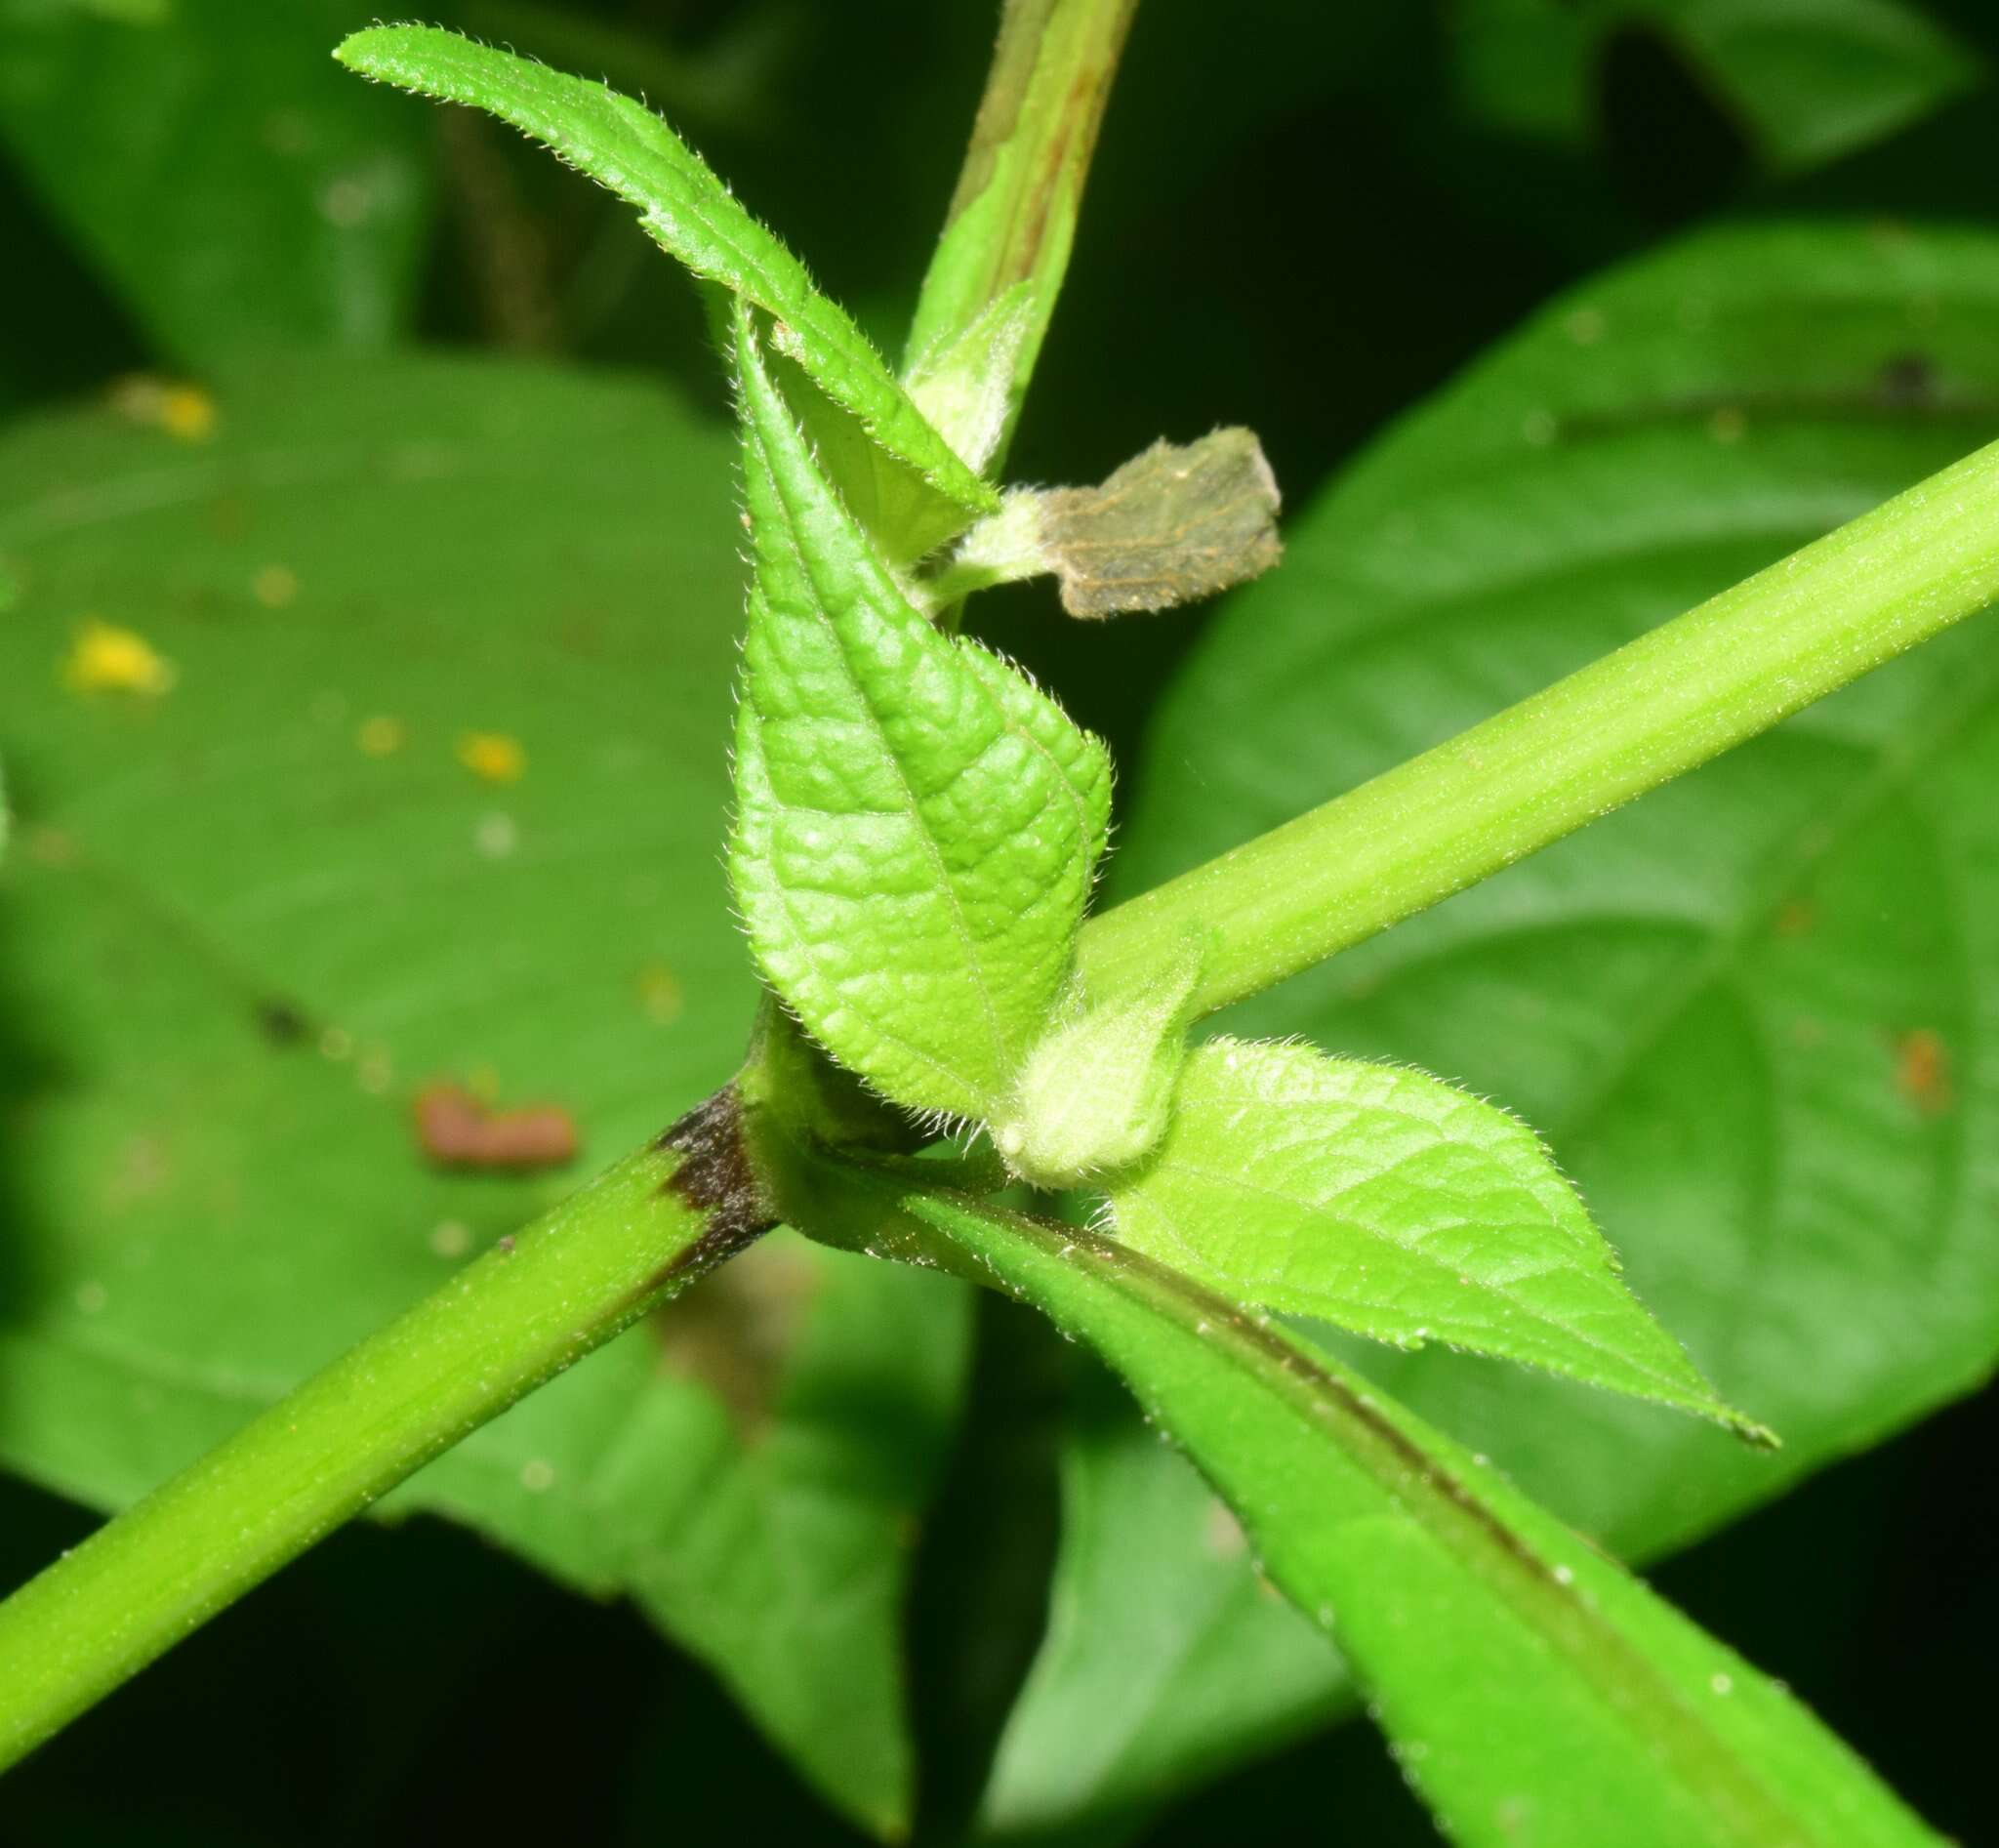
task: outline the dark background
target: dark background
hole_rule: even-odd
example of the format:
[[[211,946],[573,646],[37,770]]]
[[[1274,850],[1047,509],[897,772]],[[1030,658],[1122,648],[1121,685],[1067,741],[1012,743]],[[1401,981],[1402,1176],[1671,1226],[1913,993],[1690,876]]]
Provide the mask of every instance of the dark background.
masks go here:
[[[1076,262],[1013,458],[1020,479],[1092,480],[1152,439],[1241,422],[1258,430],[1294,507],[1348,454],[1556,290],[1694,220],[1802,208],[1984,220],[1999,212],[1999,116],[1989,85],[1882,144],[1799,179],[1772,179],[1747,135],[1668,42],[1639,26],[1611,34],[1594,65],[1595,143],[1568,153],[1501,141],[1455,110],[1441,9],[1146,0],[1106,130]],[[215,1623],[10,1778],[0,1798],[0,1843],[260,1843],[848,1839],[694,1666],[635,1616],[573,1599],[467,1534],[422,1522],[346,1532]],[[1991,1468],[1999,1397],[1988,1390],[1665,1566],[1660,1588],[1803,1695],[1938,1827],[1991,1840],[1989,1668],[1999,1650],[1999,1497]],[[892,345],[946,204],[991,40],[992,8],[928,0],[845,0],[791,8],[754,120],[701,125],[695,139],[758,212],[812,257],[821,282]],[[929,1835],[948,1837],[1031,1646],[1054,1531],[1053,1428],[1072,1356],[1018,1311],[985,1303],[977,1394],[919,1575],[913,1622]],[[631,232],[625,213],[504,133],[467,120],[447,144],[445,202],[428,253],[421,332],[432,341],[524,347],[667,370],[719,411],[720,390],[691,289]],[[8,252],[0,375],[15,403],[59,399],[155,357],[12,170],[0,163],[0,249]],[[1152,1843],[1435,1840],[1369,1731],[1349,1727],[1193,1798],[1143,1837]],[[1122,752],[1201,615],[1160,619],[1140,654],[1020,599],[1009,639]],[[0,1483],[0,1582],[14,1583],[90,1530],[94,1516],[18,1484]],[[760,0],[599,0],[587,11],[682,47],[736,30]],[[1999,8],[1956,0],[1928,11],[1999,60]],[[502,261],[470,220],[473,198],[514,242]]]

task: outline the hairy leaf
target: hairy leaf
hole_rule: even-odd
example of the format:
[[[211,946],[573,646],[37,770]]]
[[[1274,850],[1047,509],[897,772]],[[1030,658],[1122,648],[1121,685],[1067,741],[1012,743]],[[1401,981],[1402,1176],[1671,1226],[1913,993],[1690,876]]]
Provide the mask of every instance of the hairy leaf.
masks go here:
[[[967,1264],[1094,1347],[1126,1380],[1151,1418],[1190,1455],[1235,1510],[1270,1579],[1348,1654],[1407,1776],[1454,1838],[1472,1848],[1511,1848],[1526,1837],[1547,1848],[1922,1848],[1937,1838],[1792,1698],[1467,1454],[1346,1370],[1113,1240],[949,1197],[910,1191],[885,1175],[842,1180],[818,1168],[811,1177],[826,1197],[824,1231],[843,1241],[858,1234],[917,1261]]]
[[[1412,1060],[1516,1107],[1542,1131],[1619,1249],[1632,1286],[1724,1392],[1783,1433],[1776,1458],[1618,1402],[1448,1354],[1356,1356],[1414,1409],[1501,1461],[1533,1495],[1626,1557],[1657,1556],[1985,1378],[1999,1350],[1998,1125],[1980,1001],[1999,981],[1986,914],[1999,856],[1999,646],[1986,619],[1924,649],[1714,765],[1230,1016],[1246,1034],[1301,1033],[1367,1057]],[[1159,715],[1113,879],[1135,891],[1389,767],[1856,515],[1999,432],[1999,239],[1829,226],[1728,230],[1637,265],[1557,304],[1388,438],[1291,526],[1285,570],[1236,598]],[[1216,1677],[1230,1701],[1178,1690],[1148,1743],[1163,1764],[1246,1751],[1299,1724],[1300,1702]],[[1128,1639],[1156,1620],[1110,1580],[1089,1614],[1103,1662],[1135,1661]],[[1100,1500],[1098,1548],[1122,1545],[1116,1509]],[[1066,1744],[1025,1711],[1015,1723],[1049,1752]],[[1089,1653],[1079,1623],[1066,1642],[1073,1674]],[[1190,1583],[1209,1566],[1184,1545]]]
[[[1187,1005],[1199,972],[1200,956],[1191,949],[1152,984],[1103,1006],[1082,1006],[1051,1028],[1028,1054],[1002,1121],[994,1126],[994,1142],[1012,1173],[1047,1190],[1087,1185],[1140,1161],[1160,1143],[1172,1114],[1176,1082],[1185,1057]]]
[[[1117,1228],[1123,1242],[1237,1299],[1315,1318],[1411,1349],[1429,1340],[1532,1364],[1597,1385],[1698,1413],[1751,1435],[1765,1435],[1720,1404],[1684,1354],[1617,1280],[1615,1258],[1533,1131],[1499,1109],[1416,1070],[1329,1057],[1304,1045],[1255,1045],[1223,1038],[1201,1047],[1186,1061],[1168,1134],[1155,1156],[1110,1193]]]
[[[415,286],[431,180],[424,128],[328,67],[324,54],[352,13],[329,0],[244,7],[227,0],[181,0],[117,18],[109,7],[0,6],[0,143],[169,359],[209,369],[236,364],[247,350],[299,342],[379,347],[401,330]]]
[[[104,410],[46,417],[0,439],[0,558],[23,592],[0,627],[0,725],[19,832],[0,872],[0,1118],[7,1135],[0,1270],[0,1461],[100,1508],[122,1505],[171,1473],[698,1096],[737,1060],[757,1001],[718,864],[739,580],[726,437],[643,380],[433,361],[265,369],[220,393],[214,439],[189,447]],[[422,1472],[389,1506],[449,1512],[593,1595],[626,1594],[702,1655],[832,1799],[878,1828],[907,1812],[910,1774],[895,1636],[910,1531],[954,1406],[965,1326],[948,1289],[781,1244],[603,1350]],[[421,1150],[410,1106],[435,1077],[565,1111],[582,1136],[581,1167],[537,1177],[437,1170]]]
[[[745,435],[745,483],[755,566],[737,737],[738,824],[730,857],[739,903],[756,957],[777,992],[827,1048],[896,1103],[987,1122],[1001,1112],[1014,1073],[1058,1000],[1108,823],[1109,762],[1102,748],[1008,665],[972,643],[942,634],[912,607],[818,467],[769,372],[748,310],[737,311],[737,347]]]
[[[885,487],[876,531],[903,556],[918,555],[998,504],[996,495],[927,423],[843,310],[816,290],[801,263],[748,213],[701,160],[648,107],[595,85],[435,28],[404,25],[370,28],[347,37],[335,55],[363,75],[444,101],[487,109],[547,145],[562,159],[640,209],[647,234],[694,272],[756,304],[778,320],[777,343],[910,478],[907,492],[891,501]]]

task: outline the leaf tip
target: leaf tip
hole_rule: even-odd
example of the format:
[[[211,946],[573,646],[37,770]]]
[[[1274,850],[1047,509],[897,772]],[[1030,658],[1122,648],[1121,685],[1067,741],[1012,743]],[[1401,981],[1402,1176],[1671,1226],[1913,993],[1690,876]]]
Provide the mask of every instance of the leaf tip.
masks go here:
[[[1775,1454],[1783,1448],[1782,1439],[1773,1428],[1731,1408],[1724,1406],[1718,1408],[1716,1416],[1725,1428],[1750,1448],[1768,1454]]]
[[[348,33],[334,49],[331,55],[335,62],[364,77],[379,79],[384,76],[383,56],[389,48],[388,41],[409,28],[385,24],[377,24]]]

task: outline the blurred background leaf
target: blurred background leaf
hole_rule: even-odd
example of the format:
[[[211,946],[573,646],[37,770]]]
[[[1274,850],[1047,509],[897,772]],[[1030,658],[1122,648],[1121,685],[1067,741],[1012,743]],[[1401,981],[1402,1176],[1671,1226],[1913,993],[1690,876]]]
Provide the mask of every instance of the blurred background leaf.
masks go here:
[[[0,1456],[24,1474],[103,1507],[131,1499],[516,1224],[574,1178],[445,1175],[427,1163],[410,1121],[413,1092],[442,1078],[508,1104],[548,1098],[574,1117],[592,1165],[633,1145],[733,1069],[755,998],[718,868],[737,582],[726,436],[643,384],[492,363],[290,364],[236,374],[200,436],[157,427],[149,400],[39,419],[0,442],[0,553],[23,592],[0,638],[0,706],[28,849],[7,866],[6,1018],[38,1054],[10,1077],[7,1275],[0,1293]],[[841,1803],[885,1828],[910,1802],[895,1629],[903,1566],[956,1393],[963,1333],[955,1292],[937,1282],[777,1243],[452,1452],[389,1505],[448,1509],[596,1595],[628,1591],[710,1660]]]
[[[1454,22],[1467,106],[1505,130],[1571,147],[1588,142],[1602,127],[1597,104],[1599,81],[1613,81],[1616,64],[1650,57],[1677,58],[1741,126],[1765,163],[1776,171],[1794,171],[1854,151],[1924,115],[1977,84],[1979,67],[1967,49],[1916,8],[1888,0],[1457,0]]]
[[[330,0],[249,7],[226,0],[158,0],[158,5],[100,6],[65,0],[0,0],[0,136],[31,185],[166,358],[211,368],[290,341],[375,349],[405,327],[418,274],[429,200],[428,125],[344,76],[325,55],[348,11]]]
[[[1977,622],[1727,759],[1438,910],[1221,1018],[1236,1033],[1301,1034],[1339,1051],[1410,1061],[1507,1103],[1546,1135],[1622,1255],[1630,1285],[1719,1385],[1783,1435],[1775,1459],[1695,1428],[1467,1357],[1343,1353],[1496,1459],[1544,1501],[1627,1557],[1669,1551],[1986,1377],[1999,1351],[1998,1127],[1980,1019],[1999,967],[1988,928],[1999,827],[1987,794],[1999,772],[1999,644]],[[1999,238],[1790,226],[1711,234],[1571,295],[1394,433],[1289,528],[1284,571],[1234,598],[1160,711],[1113,882],[1137,891],[1395,763],[1725,587],[1999,432]],[[1067,1545],[1055,1630],[1002,1752],[994,1813],[1014,1816],[1096,1752],[1097,1741],[1051,1718],[1084,1681],[1141,1660],[1125,1627],[1156,1603],[1193,1614],[1215,1574],[1193,1522],[1177,1526],[1185,1594],[1099,1562],[1162,1543],[1137,1495],[1105,1496],[1092,1477],[1120,1465],[1117,1447],[1086,1437],[1070,1466],[1071,1493],[1100,1511]],[[1289,1730],[1330,1690],[1297,1685],[1315,1640],[1296,1626],[1292,1671],[1244,1685],[1225,1642],[1195,1631],[1219,1684],[1190,1698],[1179,1661],[1173,1690],[1139,1782]],[[1163,1692],[1136,1677],[1124,1705]]]

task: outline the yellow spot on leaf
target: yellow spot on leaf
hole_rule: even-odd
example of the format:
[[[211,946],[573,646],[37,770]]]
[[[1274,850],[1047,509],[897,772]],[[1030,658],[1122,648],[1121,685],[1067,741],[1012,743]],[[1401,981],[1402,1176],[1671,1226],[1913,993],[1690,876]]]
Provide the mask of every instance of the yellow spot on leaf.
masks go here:
[[[296,573],[282,564],[269,564],[258,571],[252,581],[252,595],[264,608],[274,610],[286,607],[296,599],[301,585]]]
[[[464,766],[484,780],[496,783],[517,782],[524,773],[526,761],[524,750],[517,739],[504,733],[470,732],[460,737],[457,748],[458,759]]]
[[[111,390],[112,404],[130,423],[161,431],[175,439],[189,443],[204,441],[213,436],[218,421],[217,404],[209,392],[194,384],[165,381],[145,375],[137,375],[118,381]]]
[[[183,441],[193,442],[205,440],[213,434],[217,419],[215,402],[209,394],[197,387],[184,385],[169,388],[163,394],[159,424],[167,433]]]
[[[452,1258],[463,1256],[469,1252],[472,1240],[469,1228],[460,1220],[446,1220],[438,1223],[430,1233],[428,1242],[430,1250],[439,1257]]]
[[[72,648],[61,664],[61,679],[71,690],[85,694],[116,692],[157,696],[169,691],[176,678],[176,668],[136,632],[91,618],[81,626]]]
[[[680,1016],[684,1007],[684,992],[673,971],[663,963],[655,961],[645,965],[639,971],[636,984],[641,1008],[649,1020],[662,1026],[673,1025]]]
[[[400,720],[388,716],[375,716],[360,724],[356,734],[356,745],[363,754],[375,758],[386,758],[401,750],[406,740],[405,728]]]

